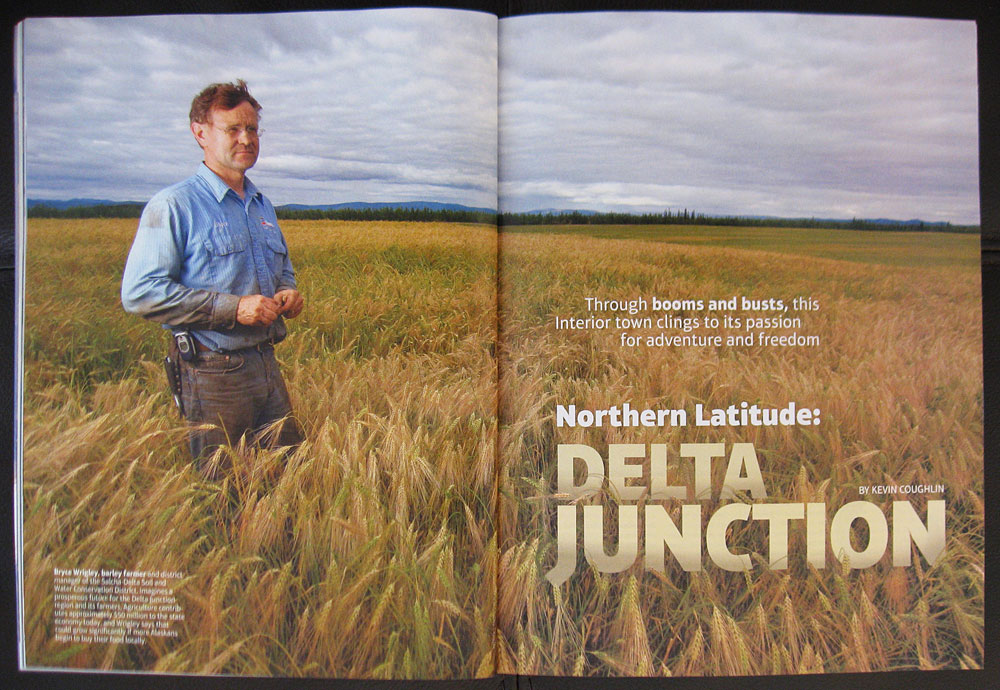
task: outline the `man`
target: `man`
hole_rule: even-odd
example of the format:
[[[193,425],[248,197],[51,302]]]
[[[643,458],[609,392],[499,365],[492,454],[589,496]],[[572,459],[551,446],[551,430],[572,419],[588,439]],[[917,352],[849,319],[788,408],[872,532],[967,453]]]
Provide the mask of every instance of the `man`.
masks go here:
[[[207,463],[215,449],[248,434],[251,441],[268,446],[297,444],[302,438],[293,418],[286,388],[275,361],[273,345],[286,337],[284,319],[297,317],[305,304],[296,287],[295,276],[273,207],[244,174],[256,163],[259,151],[259,104],[251,95],[242,79],[233,84],[211,84],[195,97],[190,112],[190,128],[205,158],[195,175],[154,195],[143,211],[123,275],[122,302],[126,310],[162,324],[172,332],[171,359],[180,365],[175,377],[180,384],[181,409],[192,428],[189,434],[190,449],[206,477],[215,478],[218,468]]]

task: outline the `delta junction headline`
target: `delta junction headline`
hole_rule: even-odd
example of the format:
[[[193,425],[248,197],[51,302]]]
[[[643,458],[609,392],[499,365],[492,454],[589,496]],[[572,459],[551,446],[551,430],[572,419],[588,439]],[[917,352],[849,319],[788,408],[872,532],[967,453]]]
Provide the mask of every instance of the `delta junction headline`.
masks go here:
[[[745,571],[754,568],[748,545],[737,543],[751,522],[767,527],[767,563],[772,570],[787,569],[792,558],[802,558],[814,568],[826,568],[828,557],[853,569],[867,569],[881,562],[888,552],[892,567],[911,566],[914,548],[932,566],[940,557],[946,546],[946,500],[931,496],[945,493],[944,484],[858,487],[860,496],[900,497],[919,494],[925,504],[922,512],[908,500],[893,500],[888,508],[869,500],[847,501],[830,515],[825,502],[772,502],[769,497],[757,453],[753,443],[679,443],[677,463],[669,464],[666,443],[608,443],[606,453],[583,443],[557,444],[556,509],[557,561],[544,576],[556,587],[570,578],[576,570],[580,535],[586,561],[600,573],[619,573],[631,568],[639,557],[640,536],[644,546],[644,568],[665,573],[668,553],[685,572],[702,571],[704,549],[713,565],[727,571]],[[556,427],[681,427],[693,422],[696,427],[820,426],[821,410],[793,402],[777,409],[740,402],[721,409],[696,405],[690,415],[683,409],[636,409],[627,403],[603,409],[580,409],[575,405],[556,405]],[[613,497],[618,516],[605,520],[604,504],[585,504],[582,500],[596,496]],[[692,468],[693,486],[675,484],[682,463]],[[804,536],[804,554],[789,552],[795,530]],[[726,463],[721,485],[713,482],[714,463]],[[703,501],[717,501],[714,511],[703,520]],[[643,529],[639,529],[639,501],[643,501]],[[578,535],[578,518],[582,516],[582,529]]]

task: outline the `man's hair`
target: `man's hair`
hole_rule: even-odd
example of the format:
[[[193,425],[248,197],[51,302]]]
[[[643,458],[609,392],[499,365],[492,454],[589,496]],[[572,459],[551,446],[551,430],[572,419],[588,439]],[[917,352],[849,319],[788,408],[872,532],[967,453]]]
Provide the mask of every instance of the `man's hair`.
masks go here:
[[[210,118],[210,111],[214,108],[225,110],[230,110],[247,101],[259,113],[262,107],[258,102],[249,92],[246,82],[239,78],[234,84],[226,83],[215,83],[208,86],[204,89],[193,99],[189,116],[191,123],[208,123]]]

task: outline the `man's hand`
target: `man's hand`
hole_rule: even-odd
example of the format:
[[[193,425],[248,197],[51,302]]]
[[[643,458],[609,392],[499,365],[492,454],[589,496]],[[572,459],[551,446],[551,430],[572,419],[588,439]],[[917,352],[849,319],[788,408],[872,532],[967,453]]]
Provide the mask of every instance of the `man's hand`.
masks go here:
[[[288,318],[294,318],[298,316],[304,307],[304,300],[299,292],[294,289],[285,289],[276,293],[274,299],[279,304],[278,313]]]
[[[282,307],[278,301],[258,294],[242,296],[239,301],[237,309],[237,321],[241,324],[249,326],[269,326],[278,316]]]

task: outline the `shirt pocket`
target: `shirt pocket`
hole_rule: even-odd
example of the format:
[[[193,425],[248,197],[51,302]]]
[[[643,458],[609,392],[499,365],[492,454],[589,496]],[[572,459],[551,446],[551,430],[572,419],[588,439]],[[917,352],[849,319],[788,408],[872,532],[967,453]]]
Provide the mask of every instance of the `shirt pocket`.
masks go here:
[[[217,225],[212,230],[204,242],[206,250],[210,257],[210,268],[215,288],[221,291],[235,292],[234,288],[239,280],[239,276],[246,271],[247,258],[247,238],[241,233],[235,232],[227,226]]]
[[[288,250],[280,235],[275,232],[270,232],[265,235],[265,242],[266,249],[265,256],[271,273],[275,276],[276,284],[280,284],[280,278],[286,262]]]

